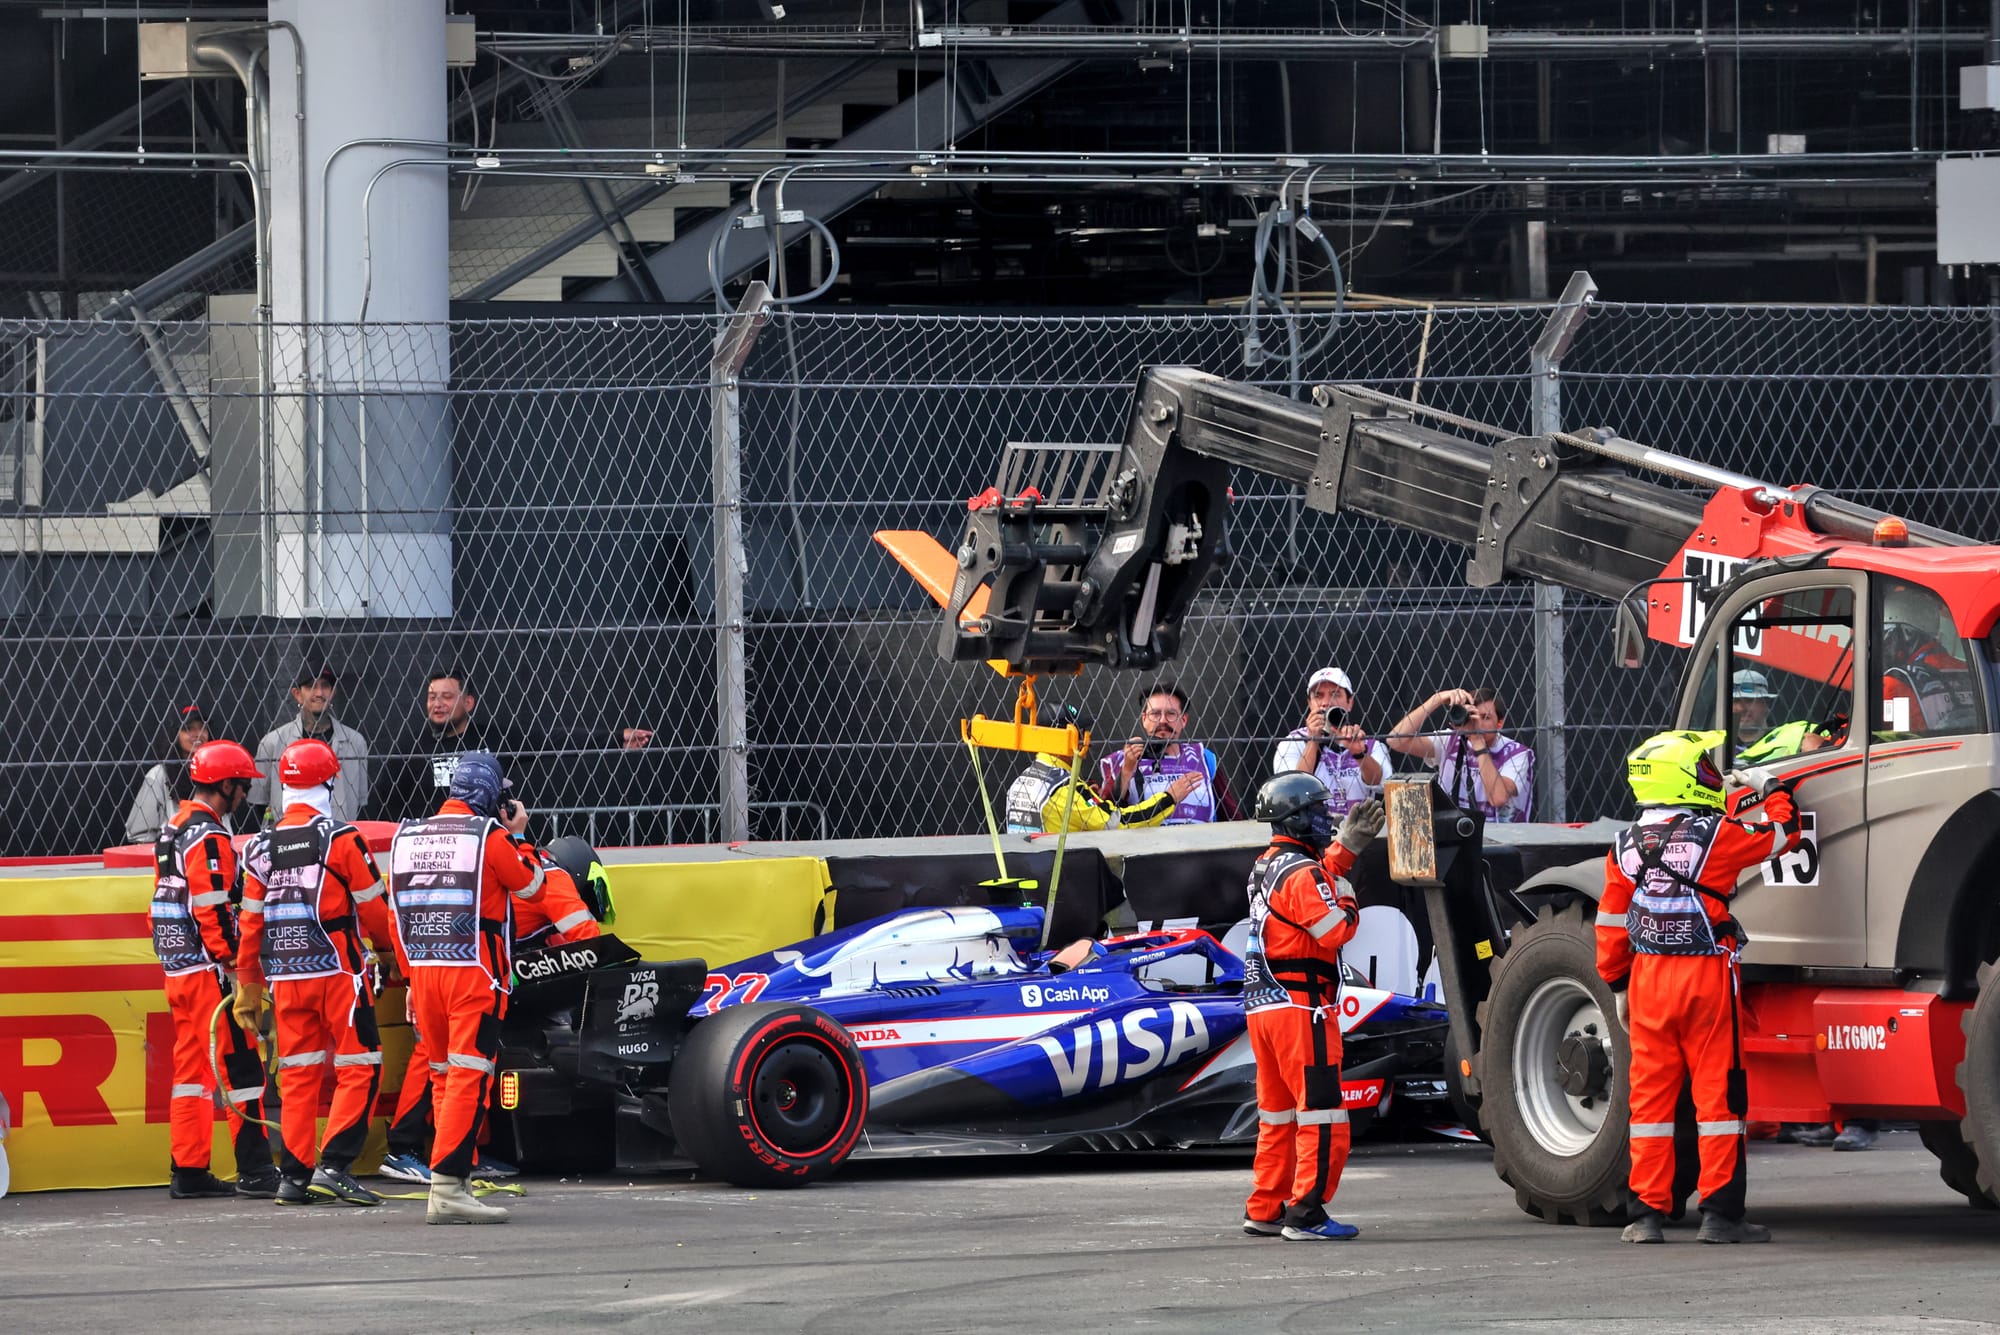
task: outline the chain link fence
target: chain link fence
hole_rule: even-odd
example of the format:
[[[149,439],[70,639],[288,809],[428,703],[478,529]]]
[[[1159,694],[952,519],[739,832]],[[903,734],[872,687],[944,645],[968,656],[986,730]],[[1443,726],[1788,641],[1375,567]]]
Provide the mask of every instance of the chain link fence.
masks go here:
[[[430,672],[456,670],[476,697],[474,716],[547,822],[610,842],[705,841],[725,836],[723,774],[740,738],[752,838],[966,833],[983,820],[956,721],[970,711],[1003,712],[1012,688],[985,668],[938,658],[938,610],[870,539],[879,528],[917,528],[954,542],[968,496],[991,483],[1003,443],[1119,441],[1141,367],[1182,362],[1284,391],[1353,380],[1515,431],[1531,426],[1530,354],[1549,307],[1325,311],[1255,329],[1231,314],[1010,316],[774,312],[732,382],[713,370],[720,318],[674,315],[295,330],[204,323],[0,322],[0,662],[0,853],[60,856],[119,842],[143,772],[174,757],[168,721],[187,703],[247,745],[297,713],[288,689],[302,669],[337,673],[336,716],[368,738],[371,816],[409,815],[436,742],[422,711]],[[1989,309],[1639,307],[1595,306],[1561,367],[1562,417],[1779,482],[1815,482],[1924,521],[2000,537],[2000,327]],[[1463,550],[1367,521],[1308,512],[1292,490],[1247,473],[1235,479],[1230,561],[1200,598],[1169,673],[1193,699],[1190,731],[1215,747],[1239,797],[1255,791],[1277,739],[1302,720],[1306,676],[1331,663],[1356,680],[1359,721],[1384,731],[1435,688],[1492,684],[1508,701],[1509,730],[1541,744],[1532,588],[1466,589]],[[1609,610],[1573,594],[1563,608],[1568,801],[1570,819],[1621,810],[1619,757],[1673,714],[1670,655],[1633,674],[1608,667]],[[1108,743],[1134,732],[1146,680],[1103,672],[1044,691],[1080,703]],[[740,451],[741,506],[712,466],[725,437]],[[745,685],[740,729],[723,667],[739,652]]]

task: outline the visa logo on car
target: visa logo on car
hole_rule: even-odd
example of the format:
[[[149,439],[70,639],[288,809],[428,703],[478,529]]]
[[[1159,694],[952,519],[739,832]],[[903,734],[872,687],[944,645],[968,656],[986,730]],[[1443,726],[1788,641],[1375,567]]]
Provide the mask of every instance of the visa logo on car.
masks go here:
[[[1182,1057],[1207,1051],[1211,1042],[1205,1019],[1194,1003],[1173,1000],[1166,1009],[1142,1006],[1118,1018],[1100,1019],[1062,1033],[1035,1037],[1034,1041],[1047,1054],[1064,1098],[1076,1096],[1089,1086],[1094,1062],[1098,1088],[1108,1088],[1122,1080],[1136,1079],[1178,1062]]]

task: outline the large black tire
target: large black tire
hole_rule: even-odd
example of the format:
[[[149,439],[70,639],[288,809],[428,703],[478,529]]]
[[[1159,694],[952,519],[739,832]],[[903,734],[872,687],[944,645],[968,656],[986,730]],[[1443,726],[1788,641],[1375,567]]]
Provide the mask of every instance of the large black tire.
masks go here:
[[[695,1023],[676,1058],[668,1092],[668,1109],[677,1146],[708,1174],[748,1188],[796,1187],[826,1176],[850,1156],[867,1116],[867,1084],[858,1047],[845,1029],[819,1010],[796,1004],[755,1004],[730,1007]]]
[[[1994,1209],[2000,1206],[1979,1187],[1977,1178],[1979,1161],[1973,1149],[1965,1140],[1960,1123],[1948,1121],[1926,1121],[1918,1124],[1920,1141],[1938,1159],[1940,1179],[1953,1190],[1965,1196],[1969,1204],[1979,1209]]]
[[[1957,1081],[1968,1110],[1959,1127],[1961,1141],[1971,1151],[1970,1182],[1989,1203],[2000,1202],[2000,963],[1988,962],[1978,972],[1979,993],[1975,1002],[1965,1013],[1961,1024],[1966,1041],[1965,1057],[1957,1068]],[[1945,1182],[1973,1199],[1972,1192],[1946,1171],[1944,1156],[1939,1155]]]
[[[1481,1121],[1493,1144],[1496,1172],[1511,1186],[1522,1209],[1548,1222],[1603,1226],[1625,1222],[1628,1202],[1627,1091],[1628,1041],[1615,1018],[1614,995],[1597,975],[1590,903],[1571,903],[1559,909],[1544,907],[1534,923],[1515,932],[1478,1015],[1482,1047],[1476,1060],[1482,1086]]]

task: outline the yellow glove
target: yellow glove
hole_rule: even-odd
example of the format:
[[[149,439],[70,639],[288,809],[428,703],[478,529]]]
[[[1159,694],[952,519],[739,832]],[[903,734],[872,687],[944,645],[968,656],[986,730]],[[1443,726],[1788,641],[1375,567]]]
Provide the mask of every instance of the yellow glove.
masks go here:
[[[232,1013],[238,1026],[246,1032],[255,1032],[260,1026],[262,1017],[268,1008],[268,994],[263,984],[239,978]]]

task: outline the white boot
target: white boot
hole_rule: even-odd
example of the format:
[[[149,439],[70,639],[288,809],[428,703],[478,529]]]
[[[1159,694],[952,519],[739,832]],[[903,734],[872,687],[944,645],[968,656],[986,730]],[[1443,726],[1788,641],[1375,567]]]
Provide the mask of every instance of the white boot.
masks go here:
[[[506,1208],[487,1204],[477,1199],[468,1188],[467,1179],[442,1176],[434,1172],[431,1177],[426,1218],[428,1224],[484,1224],[505,1222],[510,1215]]]

